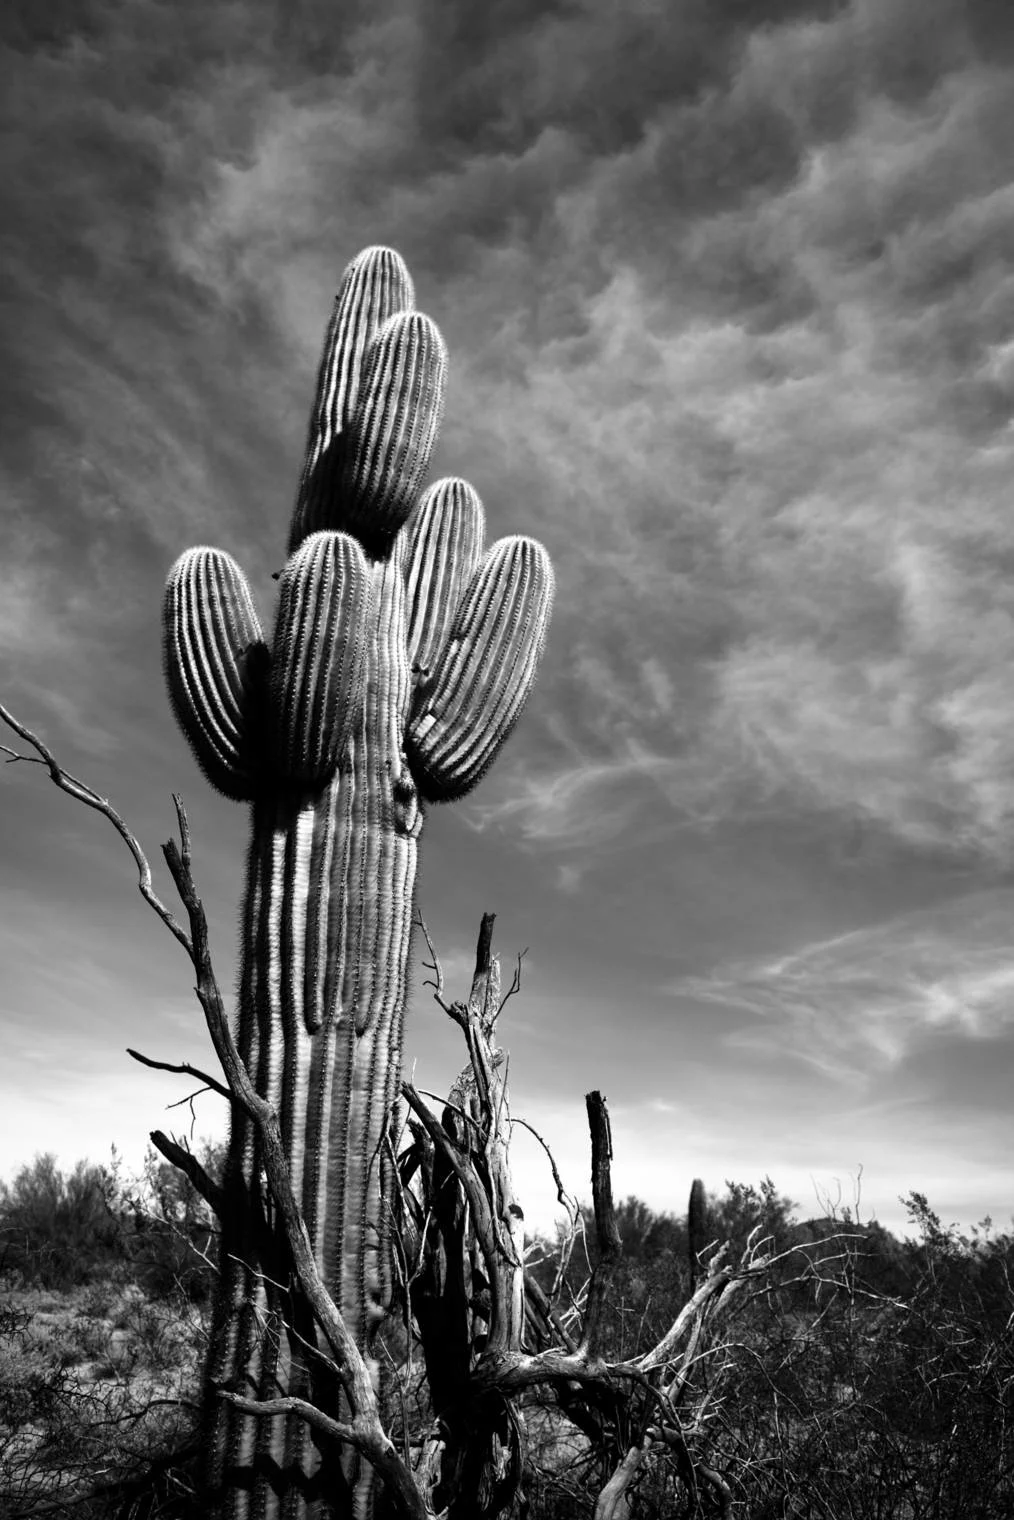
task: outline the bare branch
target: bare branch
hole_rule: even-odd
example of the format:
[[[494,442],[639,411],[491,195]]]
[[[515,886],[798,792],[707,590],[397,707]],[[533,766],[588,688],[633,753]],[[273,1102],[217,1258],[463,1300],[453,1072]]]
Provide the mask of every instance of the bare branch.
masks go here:
[[[522,984],[521,977],[522,963],[524,958],[528,953],[528,946],[517,954],[516,964],[511,983],[499,1003],[495,1017],[498,1018],[510,997],[520,992]]]
[[[218,1395],[242,1412],[259,1417],[270,1418],[281,1415],[297,1414],[306,1420],[311,1426],[332,1439],[352,1445],[362,1452],[364,1445],[362,1434],[353,1425],[335,1420],[311,1403],[296,1396],[289,1396],[266,1400],[254,1400],[220,1388]]]
[[[726,1480],[715,1470],[698,1462],[696,1466],[696,1472],[710,1486],[719,1506],[719,1513],[722,1520],[730,1513],[732,1501],[732,1492]]]
[[[461,1106],[450,1099],[428,1089],[418,1089],[412,1084],[402,1083],[403,1092],[407,1099],[406,1086],[411,1086],[413,1091],[418,1095],[428,1098],[441,1105],[445,1113],[450,1112],[460,1119],[464,1125],[470,1126],[476,1136],[477,1140],[481,1140],[482,1135],[481,1124],[475,1117],[465,1111]]]
[[[525,1284],[526,1294],[543,1320],[557,1332],[566,1350],[571,1353],[577,1353],[577,1341],[569,1334],[551,1300],[542,1289],[535,1278],[526,1273]]]
[[[705,1314],[709,1302],[719,1296],[733,1279],[734,1273],[732,1267],[722,1267],[707,1278],[682,1308],[668,1331],[659,1343],[639,1359],[638,1364],[643,1371],[648,1371],[663,1365],[670,1359],[693,1323]]]
[[[65,770],[41,739],[0,704],[0,718],[15,732],[36,750],[41,758],[19,754],[5,746],[0,746],[9,758],[7,763],[27,761],[46,764],[52,781],[72,798],[101,813],[111,822],[131,853],[138,873],[138,887],[145,900],[187,952],[192,955],[191,941],[183,927],[154,891],[150,866],[142,847],[121,816],[108,800]]]
[[[504,1057],[494,1048],[493,1017],[487,1012],[498,977],[498,965],[492,954],[493,913],[483,914],[476,954],[476,963],[468,1003],[442,1004],[464,1031],[470,1060],[445,1105],[443,1124],[426,1108],[413,1084],[403,1082],[401,1091],[425,1128],[433,1144],[455,1174],[471,1210],[472,1229],[484,1259],[491,1292],[491,1314],[486,1348],[505,1351],[519,1347],[524,1323],[523,1213],[515,1201],[508,1165],[509,1127],[504,1073],[497,1071]],[[454,1126],[446,1122],[449,1112],[460,1116],[465,1126],[454,1135]]]
[[[526,1120],[512,1117],[511,1126],[519,1125],[526,1129],[542,1147],[549,1161],[557,1193],[557,1201],[565,1208],[572,1223],[579,1212],[579,1205],[576,1199],[567,1192],[553,1154],[547,1142],[537,1130]]]
[[[127,1047],[126,1052],[130,1057],[148,1068],[167,1071],[177,1074],[186,1074],[203,1083],[205,1087],[232,1102],[233,1096],[229,1089],[217,1079],[188,1063],[171,1063],[159,1061],[145,1056],[131,1047]]]
[[[428,980],[423,983],[434,988],[434,999],[445,1012],[450,1014],[451,1010],[444,998],[444,977],[441,963],[422,915],[418,913],[416,919],[416,923],[423,935],[431,958],[429,962],[423,961],[424,968],[433,972],[434,980]]]
[[[185,1174],[201,1197],[207,1202],[219,1219],[224,1219],[226,1207],[224,1190],[212,1179],[194,1155],[162,1132],[157,1130],[151,1132],[149,1137],[152,1143],[169,1162]]]
[[[488,976],[491,966],[492,935],[496,914],[491,912],[484,912],[481,919],[477,944],[475,968],[473,978],[473,984],[480,979]]]
[[[628,1491],[643,1462],[645,1452],[641,1446],[631,1446],[598,1496],[594,1513],[594,1520],[626,1520],[630,1513]]]
[[[489,1203],[484,1189],[468,1160],[468,1152],[447,1131],[423,1101],[419,1093],[411,1083],[403,1082],[401,1086],[402,1094],[422,1123],[434,1145],[438,1148],[454,1171],[475,1214],[477,1232],[482,1236],[480,1225],[489,1216]]]
[[[291,1396],[262,1401],[253,1400],[225,1390],[219,1390],[219,1396],[244,1413],[267,1418],[282,1415],[297,1414],[321,1433],[352,1446],[361,1452],[377,1470],[398,1502],[402,1513],[410,1520],[434,1520],[433,1513],[425,1501],[409,1467],[398,1454],[393,1444],[377,1423],[357,1416],[351,1424],[334,1420],[314,1405],[299,1397]]]
[[[611,1134],[606,1103],[600,1092],[596,1090],[585,1096],[591,1137],[593,1206],[600,1254],[593,1271],[588,1293],[580,1350],[591,1358],[596,1354],[600,1333],[602,1314],[622,1253],[622,1243],[616,1221],[611,1189]]]

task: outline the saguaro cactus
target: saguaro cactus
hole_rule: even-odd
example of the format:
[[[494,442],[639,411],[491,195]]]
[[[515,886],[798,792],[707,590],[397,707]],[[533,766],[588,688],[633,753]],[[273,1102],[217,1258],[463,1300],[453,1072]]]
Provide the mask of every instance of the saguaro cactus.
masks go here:
[[[323,1278],[368,1359],[390,1296],[384,1137],[398,1079],[417,851],[425,803],[464,795],[494,759],[531,690],[550,613],[554,581],[547,553],[531,538],[503,538],[484,553],[483,504],[465,480],[442,479],[419,496],[443,407],[447,354],[435,324],[414,310],[413,284],[399,255],[370,247],[348,265],[326,338],[272,641],[266,645],[243,573],[228,555],[210,548],[189,549],[170,570],[164,604],[165,667],[173,709],[208,780],[228,797],[252,803],[252,827],[242,919],[242,964],[236,1040],[257,1088],[279,1112],[288,1162]],[[220,1278],[207,1371],[207,1481],[215,1503],[228,1516],[366,1514],[371,1476],[347,1453],[340,1457],[295,1416],[256,1420],[215,1396],[224,1387],[261,1400],[295,1393],[326,1404],[338,1395],[319,1356],[307,1310],[287,1288],[287,1267],[251,1126],[233,1114]]]

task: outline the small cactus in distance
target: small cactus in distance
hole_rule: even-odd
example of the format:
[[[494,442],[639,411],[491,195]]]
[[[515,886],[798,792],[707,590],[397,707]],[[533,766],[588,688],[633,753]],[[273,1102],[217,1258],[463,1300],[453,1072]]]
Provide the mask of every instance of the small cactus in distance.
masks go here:
[[[700,1283],[702,1271],[700,1254],[707,1244],[707,1200],[703,1181],[699,1178],[695,1178],[692,1183],[689,1200],[687,1226],[688,1244],[689,1290],[692,1297]]]
[[[266,642],[243,573],[231,557],[209,547],[187,550],[169,572],[164,607],[164,664],[173,710],[209,782],[228,797],[252,804],[252,830],[243,909],[237,1044],[258,1090],[279,1113],[291,1175],[322,1275],[368,1360],[391,1293],[385,1134],[398,1080],[418,844],[426,803],[464,796],[492,763],[532,689],[550,614],[554,575],[544,547],[529,538],[506,538],[484,550],[484,507],[463,479],[442,479],[420,494],[443,408],[447,361],[442,336],[429,318],[415,311],[413,284],[401,257],[387,248],[368,248],[345,271],[327,333],[273,634]],[[296,1416],[257,1421],[216,1397],[222,1387],[262,1400],[290,1394],[335,1404],[333,1376],[303,1345],[314,1333],[305,1308],[286,1290],[287,1266],[249,1121],[233,1113],[226,1186],[232,1208],[223,1228],[221,1268],[206,1375],[206,1481],[217,1512],[232,1517],[368,1514],[371,1473],[348,1451],[339,1462]]]

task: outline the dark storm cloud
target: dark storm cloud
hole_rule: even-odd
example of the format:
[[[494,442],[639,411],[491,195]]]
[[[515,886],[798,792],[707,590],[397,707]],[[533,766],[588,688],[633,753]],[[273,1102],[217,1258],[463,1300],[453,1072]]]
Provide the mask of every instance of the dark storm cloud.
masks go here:
[[[21,553],[9,567],[9,610],[48,593],[57,623],[82,638],[90,600],[122,588],[105,613],[151,594],[126,572],[139,558],[164,559],[213,519],[220,541],[270,553],[298,454],[305,392],[337,265],[362,242],[393,240],[410,256],[422,300],[446,327],[455,368],[441,468],[473,471],[495,522],[541,533],[557,557],[571,663],[546,672],[565,769],[584,761],[651,778],[700,817],[773,788],[845,809],[857,803],[915,838],[932,838],[958,810],[973,837],[994,826],[1001,792],[986,763],[997,734],[975,694],[1000,700],[1002,675],[953,645],[959,609],[991,606],[998,523],[990,505],[1003,469],[977,451],[1010,417],[1007,149],[1010,110],[998,14],[939,1],[932,27],[908,0],[842,6],[701,4],[384,7],[345,16],[337,39],[315,7],[105,5],[40,17],[26,10],[7,95],[8,289],[12,315],[3,381],[17,422],[6,467],[18,484]],[[989,547],[975,572],[930,484],[947,472],[949,491],[973,496]],[[930,573],[942,605],[956,608],[951,643],[919,621],[919,588]],[[915,446],[906,488],[891,483],[894,548],[877,528],[882,492]],[[83,595],[59,605],[60,553],[75,555]],[[899,682],[922,694],[899,720]],[[580,586],[598,610],[591,625],[571,593]]]
[[[438,317],[451,345],[453,378],[439,468],[473,474],[497,530],[532,530],[547,540],[560,570],[560,632],[571,658],[547,665],[541,738],[557,755],[548,772],[487,806],[572,794],[555,783],[585,761],[660,789],[694,818],[754,805],[859,806],[912,839],[984,839],[1008,806],[989,757],[1008,749],[997,728],[1008,614],[989,612],[990,637],[967,640],[959,619],[995,608],[992,566],[1004,534],[998,508],[1012,398],[1008,77],[1002,68],[1010,27],[1001,10],[934,0],[857,0],[852,4],[429,4],[342,8],[267,4],[7,7],[3,403],[17,424],[5,434],[3,464],[18,546],[5,565],[5,626],[16,641],[26,608],[41,600],[66,643],[128,635],[178,547],[210,533],[249,563],[275,566],[321,328],[340,265],[363,243],[391,240],[409,256],[422,305]],[[976,535],[988,545],[974,566],[943,490],[975,501]],[[930,628],[919,607],[927,577],[953,616]],[[79,593],[60,593],[70,557]]]
[[[547,127],[570,133],[589,157],[611,156],[636,145],[657,113],[727,86],[744,40],[755,27],[825,18],[843,7],[832,2],[739,3],[735,0],[693,0],[675,7],[662,0],[637,0],[621,7],[589,3],[519,3],[513,0],[477,7],[462,1],[429,0],[420,9],[419,115],[431,138],[452,140],[464,151],[523,153]]]
[[[251,520],[250,477],[270,477],[270,465],[250,442],[270,406],[270,438],[279,407],[262,382],[269,355],[265,314],[247,301],[237,314],[209,296],[176,258],[171,228],[202,202],[211,175],[224,163],[242,161],[256,127],[257,57],[243,59],[243,44],[257,42],[257,32],[244,8],[171,8],[143,2],[135,5],[5,8],[0,162],[4,316],[0,400],[4,413],[5,554],[2,575],[2,622],[15,684],[50,702],[44,664],[59,649],[83,713],[95,679],[119,647],[143,650],[145,687],[157,662],[157,627],[139,646],[136,622],[152,605],[149,565],[156,583],[199,519],[214,511],[227,535],[239,516]],[[118,697],[138,675],[125,668],[113,692]]]

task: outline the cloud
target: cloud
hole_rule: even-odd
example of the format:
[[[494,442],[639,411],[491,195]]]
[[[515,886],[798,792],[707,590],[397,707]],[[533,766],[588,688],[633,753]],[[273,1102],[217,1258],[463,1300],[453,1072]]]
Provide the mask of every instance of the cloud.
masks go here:
[[[569,658],[547,662],[547,699],[566,711],[574,746],[594,768],[629,745],[681,758],[682,806],[707,814],[687,775],[727,777],[726,813],[742,808],[742,793],[780,797],[783,806],[862,814],[918,848],[1005,854],[1010,829],[1010,622],[1003,567],[1011,549],[1004,495],[1012,464],[1003,343],[989,325],[1008,309],[1007,276],[992,256],[993,230],[1011,221],[999,133],[1009,114],[1003,82],[964,51],[960,62],[877,98],[868,79],[840,133],[812,143],[785,181],[685,215],[675,189],[661,216],[673,230],[672,267],[685,282],[664,286],[640,233],[648,229],[637,177],[654,174],[646,144],[597,164],[561,212],[557,269],[566,269],[568,244],[588,235],[580,198],[616,225],[629,212],[630,239],[606,281],[587,290],[580,327],[540,341],[514,333],[517,383],[467,357],[466,426],[504,451],[516,437],[520,498],[539,490],[556,511],[542,526],[560,567],[561,607],[578,609],[559,636]],[[797,42],[791,29],[754,35],[737,78],[768,78],[780,45]],[[744,250],[773,275],[758,286],[745,277]],[[645,685],[647,670],[665,675],[665,701]],[[602,191],[606,165],[616,197]]]
[[[882,100],[859,111],[851,136],[813,151],[790,185],[720,216],[691,217],[686,236],[715,274],[737,237],[769,250],[770,268],[801,271],[809,294],[772,327],[767,301],[729,270],[738,309],[718,312],[699,286],[678,306],[660,297],[645,272],[625,271],[589,303],[592,360],[557,377],[586,435],[583,507],[585,552],[569,558],[618,637],[588,653],[578,644],[574,669],[599,734],[634,733],[661,750],[695,736],[720,772],[782,793],[785,803],[867,814],[916,846],[1005,853],[1010,832],[1010,621],[1005,572],[1011,545],[1004,495],[1011,468],[1010,402],[995,381],[1006,373],[990,322],[1012,308],[987,228],[1010,224],[1011,202],[994,136],[1010,113],[1001,78],[973,68],[940,81],[921,114]],[[667,655],[681,728],[652,727],[622,666],[641,655],[649,634]],[[538,405],[546,435],[564,433],[564,414],[544,381]],[[680,420],[673,436],[637,422],[658,415],[666,396]],[[915,307],[910,285],[939,268],[935,302]],[[588,376],[605,376],[613,402],[608,433],[594,427],[607,408]],[[643,510],[665,479],[670,503],[668,522]]]
[[[312,6],[286,21],[276,6],[211,7],[184,30],[186,67],[144,68],[162,55],[173,8],[90,6],[75,38],[23,22],[8,121],[37,123],[8,137],[12,288],[21,306],[5,368],[5,399],[25,421],[12,446],[12,477],[35,482],[14,510],[25,575],[74,554],[83,616],[75,626],[58,591],[47,606],[67,648],[90,617],[127,638],[178,547],[209,532],[251,566],[274,567],[301,443],[303,406],[338,265],[363,242],[392,239],[410,256],[421,298],[451,339],[452,389],[440,466],[474,475],[496,531],[533,531],[551,547],[561,586],[553,640],[529,723],[531,812],[546,839],[575,835],[564,814],[590,791],[610,797],[588,838],[614,836],[632,821],[622,781],[654,776],[677,818],[735,816],[764,804],[867,816],[915,847],[1004,854],[1011,813],[1010,619],[1000,566],[1011,549],[1004,498],[1012,460],[1014,288],[1002,255],[1014,208],[1006,169],[1011,113],[999,23],[988,10],[937,1],[933,25],[914,25],[909,0],[856,4],[696,5],[681,9],[497,5],[480,20],[458,5],[417,16],[397,4],[349,17],[340,46],[313,47],[326,13]],[[551,757],[550,711],[566,726],[565,759]],[[641,787],[641,808],[658,807],[658,787]]]
[[[870,1084],[945,1034],[972,1040],[1009,1040],[1014,1026],[1011,997],[1014,986],[1014,958],[1009,935],[1010,890],[996,889],[825,940],[774,958],[767,957],[718,967],[711,975],[681,978],[668,987],[673,997],[713,1002],[748,1013],[752,1019],[725,1038],[735,1050],[762,1053],[775,1062],[799,1062],[841,1082]]]
[[[513,835],[527,843],[558,848],[594,848],[622,835],[642,802],[638,782],[670,767],[670,761],[640,753],[633,753],[622,759],[598,764],[582,763],[537,775],[512,774],[511,782],[500,786],[500,798],[470,800],[464,815],[469,825],[479,832],[508,825]]]

